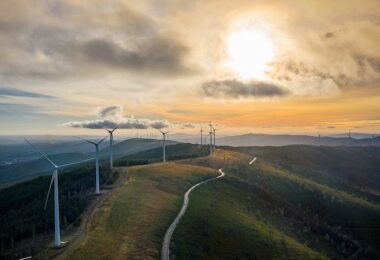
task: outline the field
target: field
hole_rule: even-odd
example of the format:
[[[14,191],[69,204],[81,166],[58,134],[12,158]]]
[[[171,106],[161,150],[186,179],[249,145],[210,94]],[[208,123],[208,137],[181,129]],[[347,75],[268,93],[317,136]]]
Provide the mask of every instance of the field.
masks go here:
[[[87,228],[85,240],[73,252],[68,255],[66,259],[113,259],[117,258],[132,259],[157,259],[159,256],[162,239],[167,227],[177,213],[182,202],[182,195],[189,187],[201,180],[217,175],[216,171],[203,167],[172,163],[166,164],[157,164],[146,166],[137,166],[127,169],[119,168],[121,186],[114,190],[96,211]]]

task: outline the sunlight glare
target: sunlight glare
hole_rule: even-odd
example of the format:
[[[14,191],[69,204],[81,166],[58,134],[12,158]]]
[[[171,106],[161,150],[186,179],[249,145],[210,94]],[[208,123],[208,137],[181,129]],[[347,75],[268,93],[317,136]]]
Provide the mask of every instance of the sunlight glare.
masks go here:
[[[227,44],[229,59],[229,66],[239,74],[242,78],[249,79],[253,78],[258,79],[265,79],[265,74],[268,68],[268,64],[272,61],[274,57],[273,44],[267,35],[262,32],[254,30],[245,30],[232,33],[228,38]]]

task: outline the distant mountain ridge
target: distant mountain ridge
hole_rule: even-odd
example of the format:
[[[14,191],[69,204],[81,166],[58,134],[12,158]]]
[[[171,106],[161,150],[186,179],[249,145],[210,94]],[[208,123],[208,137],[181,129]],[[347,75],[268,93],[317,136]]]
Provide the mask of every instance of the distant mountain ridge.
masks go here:
[[[298,145],[312,145],[335,146],[363,146],[380,145],[380,135],[373,138],[366,138],[358,139],[350,137],[318,137],[306,135],[278,135],[256,134],[243,134],[245,135],[230,136],[217,138],[217,145],[240,146],[275,146]]]
[[[8,164],[0,165],[0,188],[22,181],[51,173],[51,166],[35,151],[29,145],[19,146],[19,153],[20,157],[27,156],[27,159],[23,160],[22,159],[12,164]],[[82,141],[76,141],[73,143],[65,143],[52,146],[41,143],[37,143],[36,146],[55,162],[59,164],[70,163],[94,157],[94,146]],[[152,139],[132,138],[114,144],[114,159],[124,156],[148,150],[162,146],[162,140]],[[100,154],[101,159],[108,160],[109,150],[109,141],[105,140],[101,147]],[[177,144],[177,142],[168,140],[166,144],[168,146]]]

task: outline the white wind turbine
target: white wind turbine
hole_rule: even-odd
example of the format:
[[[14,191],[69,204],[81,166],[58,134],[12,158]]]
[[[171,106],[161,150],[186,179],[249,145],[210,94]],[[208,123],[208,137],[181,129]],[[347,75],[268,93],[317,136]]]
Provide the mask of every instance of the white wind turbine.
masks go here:
[[[158,130],[162,133],[163,139],[163,163],[167,162],[166,161],[166,143],[167,135],[169,132],[170,131],[164,132],[160,130]]]
[[[110,130],[106,128],[102,128],[109,133],[110,139],[110,167],[112,170],[113,166],[113,133],[118,127],[113,128],[115,129]]]
[[[96,185],[95,194],[100,194],[99,174],[99,145],[109,136],[106,136],[98,142],[93,142],[89,140],[84,139],[79,137],[81,139],[88,143],[89,143],[95,146],[95,150],[96,168]]]
[[[213,132],[213,148],[215,151],[216,147],[216,130],[219,130],[217,129],[213,127],[212,126]]]
[[[210,133],[209,131],[210,139],[210,154],[212,154],[213,150],[213,141],[212,143],[213,139],[213,128],[212,124],[209,124],[210,128]]]
[[[54,214],[55,236],[55,247],[57,247],[61,246],[60,229],[60,217],[59,213],[58,182],[58,171],[63,168],[92,160],[94,159],[92,158],[89,159],[67,164],[59,165],[57,165],[52,161],[44,154],[32,145],[29,141],[25,139],[25,140],[30,146],[42,156],[46,159],[53,168],[53,171],[52,176],[47,195],[44,207],[45,210],[46,208],[51,189],[53,183],[54,181]]]
[[[203,146],[203,129],[202,127],[200,131],[201,135],[201,139],[200,137],[201,141],[201,146]]]

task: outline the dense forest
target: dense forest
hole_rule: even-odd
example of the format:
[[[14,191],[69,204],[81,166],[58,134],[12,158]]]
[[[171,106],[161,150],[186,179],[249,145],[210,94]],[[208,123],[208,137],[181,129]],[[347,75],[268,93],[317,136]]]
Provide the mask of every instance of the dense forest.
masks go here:
[[[27,238],[36,238],[43,235],[51,237],[54,231],[54,220],[53,195],[51,192],[46,210],[44,210],[44,205],[51,177],[52,176],[42,176],[30,181],[18,184],[0,191],[0,237],[1,251],[0,258],[6,258],[7,254],[5,252],[17,246],[20,241]],[[61,226],[63,229],[71,223],[80,224],[79,217],[90,201],[94,192],[95,184],[95,169],[93,162],[78,166],[59,172],[59,191]],[[112,172],[102,163],[100,178],[101,185],[113,183],[117,177],[117,173]]]

